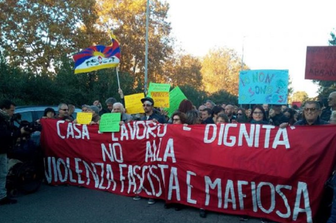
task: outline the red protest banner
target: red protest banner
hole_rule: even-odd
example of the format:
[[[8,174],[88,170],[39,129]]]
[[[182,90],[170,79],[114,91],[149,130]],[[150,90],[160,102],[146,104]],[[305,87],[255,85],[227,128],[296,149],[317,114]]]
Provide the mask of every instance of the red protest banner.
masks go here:
[[[322,80],[332,81],[336,81],[336,62],[335,64],[336,57],[336,46],[324,46],[320,47],[314,46],[316,47],[307,47],[306,64],[305,75],[305,79]]]
[[[282,129],[269,125],[239,124],[235,123],[186,126],[178,125],[165,125],[140,121],[123,124],[119,133],[98,133],[98,126],[76,125],[70,122],[41,119],[43,127],[41,142],[45,150],[45,173],[47,181],[52,184],[60,184],[64,183],[102,190],[127,196],[139,195],[145,197],[164,199],[168,203],[173,202],[219,212],[267,218],[279,222],[311,222],[320,202],[324,184],[333,168],[336,154],[336,138],[335,125],[310,127],[302,126]]]

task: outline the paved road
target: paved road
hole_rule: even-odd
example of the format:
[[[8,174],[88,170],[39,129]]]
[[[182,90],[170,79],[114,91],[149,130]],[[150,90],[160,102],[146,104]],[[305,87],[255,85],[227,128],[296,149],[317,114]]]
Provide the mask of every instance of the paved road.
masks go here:
[[[120,196],[105,192],[72,186],[54,186],[42,185],[40,189],[35,193],[27,195],[18,195],[18,203],[14,205],[10,205],[0,206],[0,223],[56,223],[60,222],[83,223],[137,223],[141,222],[158,223],[215,223],[219,222],[223,223],[240,222],[238,216],[226,215],[212,212],[208,213],[207,218],[199,218],[198,209],[187,207],[178,212],[173,209],[164,209],[164,204],[162,200],[153,205],[147,205],[147,199],[133,201],[131,197]],[[260,222],[258,219],[250,219],[247,223],[255,223]]]

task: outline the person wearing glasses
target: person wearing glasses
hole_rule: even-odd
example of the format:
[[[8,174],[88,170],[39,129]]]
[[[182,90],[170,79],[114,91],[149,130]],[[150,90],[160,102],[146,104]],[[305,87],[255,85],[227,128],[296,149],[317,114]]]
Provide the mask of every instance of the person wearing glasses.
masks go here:
[[[269,124],[269,122],[266,117],[266,113],[264,109],[261,105],[255,105],[252,110],[251,113],[249,120],[250,123],[253,124]]]
[[[320,103],[317,101],[306,101],[303,108],[303,118],[295,123],[294,122],[294,126],[313,125],[321,125],[328,124],[328,122],[321,119],[320,120],[321,108]]]
[[[144,97],[146,98],[142,98],[141,101],[142,102],[145,115],[140,119],[143,120],[151,120],[156,121],[160,123],[166,123],[166,121],[165,117],[162,116],[158,111],[154,109],[154,101],[153,99],[149,97]]]
[[[187,123],[186,117],[185,113],[178,111],[177,111],[173,113],[172,116],[172,124],[183,124]]]
[[[238,107],[237,114],[237,119],[236,119],[238,123],[247,123],[248,121],[248,116],[247,118],[245,109],[240,107],[239,109]]]
[[[73,121],[69,115],[69,112],[68,105],[64,103],[60,103],[58,106],[58,113],[55,117],[56,119],[61,120],[69,121]]]
[[[322,112],[321,113],[320,118],[326,121],[329,121],[332,111],[336,111],[336,91],[334,91],[330,93],[326,101],[324,100],[322,101],[324,106],[324,108],[322,108]]]
[[[149,120],[150,120],[161,123],[165,123],[166,121],[165,117],[161,116],[158,111],[154,109],[154,101],[153,99],[149,97],[144,97],[146,98],[142,98],[141,101],[143,105],[144,113],[145,115],[140,119],[144,121]],[[155,200],[151,198],[149,199],[148,200],[148,204],[151,205],[155,204]],[[138,195],[137,195],[132,199],[136,201],[141,199],[142,198]]]

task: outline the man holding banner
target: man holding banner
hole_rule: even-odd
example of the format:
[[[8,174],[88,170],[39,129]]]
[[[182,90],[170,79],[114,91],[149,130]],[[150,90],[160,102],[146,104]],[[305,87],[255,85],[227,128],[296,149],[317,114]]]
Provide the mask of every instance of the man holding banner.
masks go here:
[[[153,99],[149,97],[144,97],[146,98],[142,98],[141,101],[143,103],[143,107],[145,115],[141,120],[151,120],[156,121],[160,123],[166,123],[166,122],[165,118],[154,109],[154,101]]]
[[[131,115],[127,114],[124,107],[122,103],[118,102],[114,103],[113,106],[112,113],[120,113],[121,115],[121,124],[123,124],[132,120],[133,120],[133,117]]]

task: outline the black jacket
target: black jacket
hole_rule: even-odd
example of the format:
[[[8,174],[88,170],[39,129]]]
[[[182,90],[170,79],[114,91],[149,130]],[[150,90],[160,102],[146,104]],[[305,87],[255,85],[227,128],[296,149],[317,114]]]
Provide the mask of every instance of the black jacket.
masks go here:
[[[11,123],[10,118],[5,112],[0,109],[0,154],[6,153],[12,148],[14,144],[16,139],[20,136],[20,130],[18,129]]]

